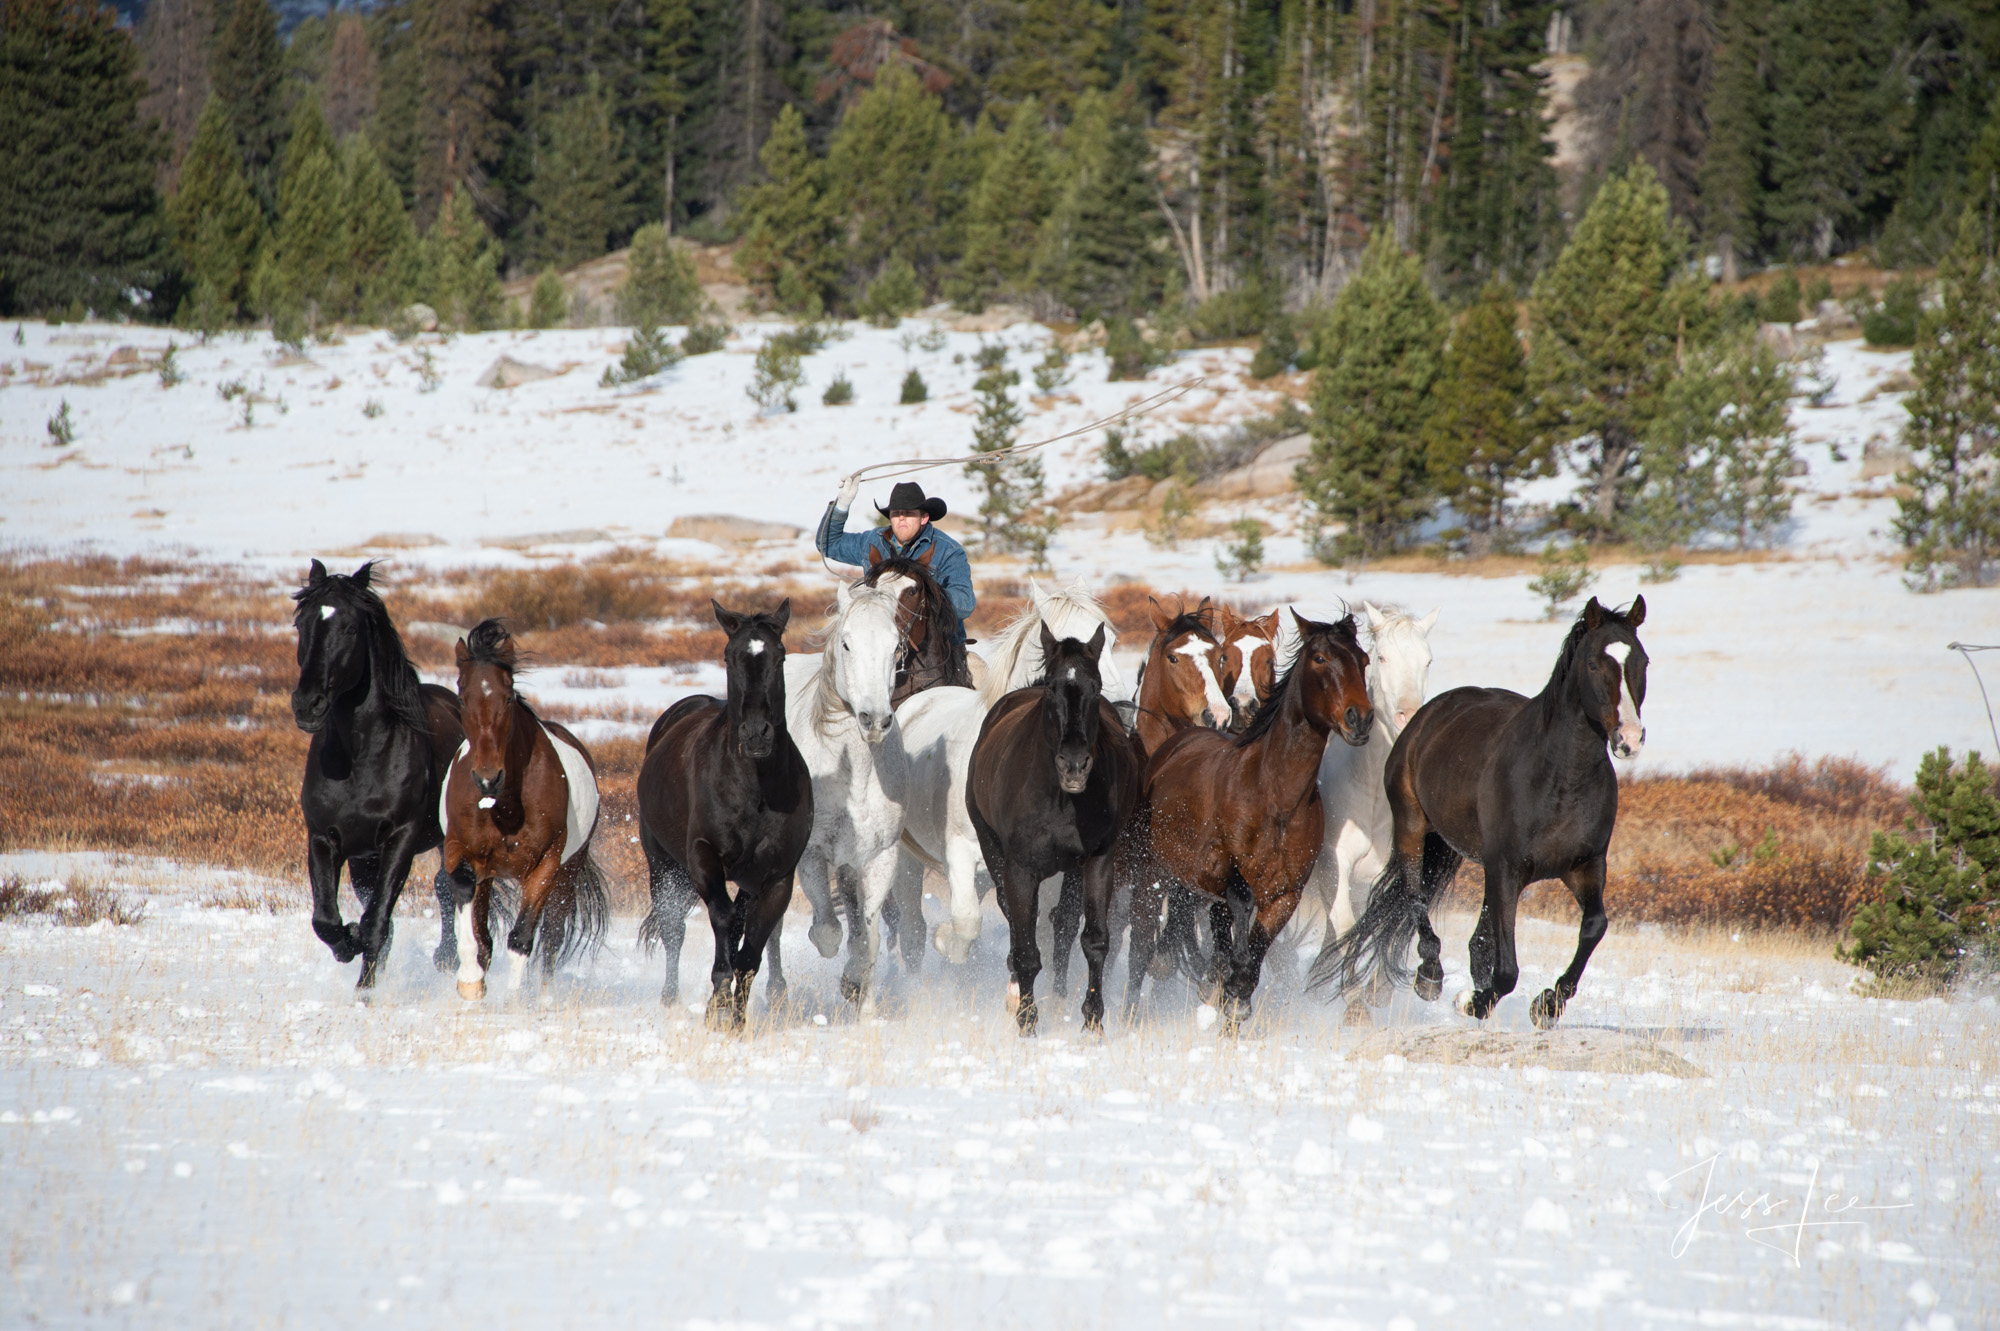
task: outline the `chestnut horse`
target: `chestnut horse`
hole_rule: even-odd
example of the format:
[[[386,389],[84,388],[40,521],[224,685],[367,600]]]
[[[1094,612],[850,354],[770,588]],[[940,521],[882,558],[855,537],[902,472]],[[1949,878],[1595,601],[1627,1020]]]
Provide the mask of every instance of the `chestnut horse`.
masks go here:
[[[1089,643],[1056,638],[1044,624],[1040,631],[1045,683],[1009,693],[989,711],[971,753],[965,805],[1009,925],[1009,990],[1020,1035],[1034,1035],[1038,1021],[1034,985],[1042,964],[1035,934],[1043,879],[1060,875],[1064,897],[1081,890],[1084,916],[1083,948],[1090,975],[1082,1006],[1083,1030],[1102,1033],[1102,977],[1109,949],[1114,857],[1123,829],[1139,798],[1141,755],[1110,703],[1102,698],[1098,662],[1107,635],[1102,625]]]
[[[514,688],[519,659],[515,643],[501,621],[488,618],[457,642],[458,690],[466,739],[452,762],[440,800],[445,833],[441,863],[448,874],[469,863],[477,880],[471,894],[456,903],[458,932],[472,936],[473,956],[462,953],[456,979],[462,999],[483,999],[493,951],[489,919],[496,880],[517,882],[521,890],[520,909],[508,934],[511,991],[519,988],[540,932],[544,977],[552,975],[569,956],[600,941],[609,912],[605,886],[590,849],[599,806],[594,764],[586,748],[565,727],[540,719]]]
[[[1317,776],[1330,733],[1355,746],[1366,744],[1374,716],[1366,685],[1367,655],[1359,644],[1352,615],[1328,624],[1306,620],[1293,612],[1299,636],[1298,653],[1247,730],[1237,737],[1195,727],[1172,735],[1149,760],[1145,789],[1146,811],[1133,852],[1142,883],[1157,879],[1169,893],[1190,890],[1210,900],[1214,947],[1206,979],[1221,992],[1213,998],[1229,1031],[1247,1019],[1269,942],[1289,921],[1318,855],[1324,828]],[[1127,1008],[1135,1005],[1158,938],[1152,928],[1134,927]],[[1183,909],[1183,927],[1169,929],[1186,965],[1195,962],[1192,920]],[[1148,923],[1135,900],[1134,925]]]
[[[791,615],[787,598],[775,613],[737,614],[711,600],[713,615],[729,637],[724,652],[728,697],[692,696],[675,703],[654,723],[637,783],[640,840],[649,865],[652,906],[640,938],[662,942],[667,957],[662,1003],[674,1002],[688,910],[697,895],[706,907],[716,946],[706,1020],[712,1029],[741,1029],[759,960],[791,900],[794,875],[813,829],[814,805],[811,772],[787,728],[783,633]],[[732,880],[739,886],[733,900],[727,886]]]
[[[1220,607],[1218,637],[1222,648],[1218,671],[1231,706],[1232,718],[1224,724],[1235,730],[1248,725],[1259,707],[1271,696],[1276,684],[1280,614],[1276,608],[1263,617],[1244,617],[1226,604]]]
[[[1420,960],[1413,988],[1427,1002],[1442,993],[1441,945],[1428,914],[1466,857],[1479,861],[1485,870],[1484,902],[1469,947],[1472,988],[1460,997],[1460,1011],[1483,1020],[1519,980],[1514,932],[1519,896],[1533,882],[1559,877],[1582,908],[1577,947],[1570,966],[1530,1004],[1531,1021],[1544,1030],[1558,1021],[1608,923],[1603,904],[1607,852],[1617,814],[1617,777],[1606,750],[1622,758],[1635,757],[1646,738],[1640,714],[1646,692],[1648,658],[1636,632],[1646,618],[1643,596],[1623,612],[1606,609],[1593,597],[1570,630],[1548,683],[1534,699],[1503,689],[1463,687],[1438,695],[1419,709],[1391,748],[1384,779],[1393,819],[1391,856],[1356,927],[1315,959],[1308,985],[1351,994],[1379,973],[1396,982],[1410,977],[1404,958],[1414,935]]]
[[[1230,708],[1220,676],[1221,645],[1212,628],[1214,611],[1205,597],[1193,611],[1186,610],[1184,598],[1175,597],[1172,612],[1149,596],[1149,610],[1156,633],[1140,670],[1135,731],[1145,753],[1154,752],[1171,734],[1194,725],[1220,726],[1227,722]]]

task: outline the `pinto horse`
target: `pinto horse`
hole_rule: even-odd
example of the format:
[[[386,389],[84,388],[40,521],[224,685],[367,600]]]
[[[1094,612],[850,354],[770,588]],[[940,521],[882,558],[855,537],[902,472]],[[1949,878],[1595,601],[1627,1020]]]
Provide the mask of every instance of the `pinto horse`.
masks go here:
[[[694,696],[680,700],[661,715],[652,728],[637,784],[641,845],[648,861],[652,906],[640,938],[663,943],[667,959],[661,1002],[670,1005],[677,999],[679,958],[689,909],[697,895],[705,905],[716,943],[706,1020],[712,1029],[741,1029],[760,957],[791,900],[794,876],[814,826],[812,774],[788,730],[783,633],[790,619],[789,598],[773,613],[737,614],[711,601],[716,620],[729,637],[724,653],[728,697]],[[728,882],[739,885],[733,901]]]
[[[453,753],[463,740],[458,699],[446,688],[420,683],[381,598],[370,588],[372,564],[364,563],[351,575],[332,574],[315,558],[304,585],[294,593],[299,678],[290,700],[296,725],[311,737],[299,801],[306,822],[314,931],[343,965],[359,954],[364,960],[356,987],[372,989],[393,941],[392,915],[415,854],[441,844],[438,794]],[[337,887],[344,862],[362,907],[362,917],[351,926],[341,920]],[[442,904],[451,898],[452,882],[440,871],[435,884]]]
[[[1102,698],[1097,664],[1106,636],[1102,625],[1088,645],[1073,639],[1058,640],[1044,625],[1040,647],[1047,682],[1008,694],[988,713],[972,751],[966,795],[966,807],[1009,925],[1010,993],[1020,1034],[1033,1035],[1038,1024],[1034,985],[1042,964],[1036,934],[1042,880],[1060,874],[1065,897],[1080,888],[1084,901],[1083,948],[1090,973],[1081,1011],[1085,1032],[1103,1031],[1102,977],[1109,947],[1114,855],[1122,831],[1139,798],[1141,756],[1110,703]]]
[[[457,926],[473,940],[472,956],[462,954],[456,982],[462,999],[483,1000],[492,957],[491,910],[497,881],[520,884],[520,908],[506,939],[511,962],[509,990],[518,990],[540,935],[544,977],[552,976],[567,958],[601,942],[609,911],[602,874],[590,851],[600,805],[594,763],[586,748],[564,726],[540,718],[514,688],[519,661],[516,645],[501,620],[487,619],[455,644],[458,687],[466,737],[451,765],[440,802],[445,835],[442,857],[447,872],[469,864],[475,879],[474,889],[456,902]]]
[[[1146,754],[1155,751],[1173,733],[1195,725],[1221,726],[1231,712],[1219,671],[1221,645],[1212,629],[1210,601],[1205,597],[1193,611],[1186,609],[1184,600],[1176,597],[1174,611],[1149,596],[1149,610],[1156,633],[1139,672],[1135,732]]]
[[[1378,973],[1395,983],[1411,977],[1404,960],[1413,935],[1420,959],[1413,988],[1427,1002],[1442,993],[1441,945],[1428,913],[1467,857],[1483,864],[1485,897],[1469,948],[1473,988],[1460,997],[1460,1011],[1483,1020],[1517,984],[1519,972],[1514,933],[1519,896],[1531,882],[1560,877],[1582,908],[1577,949],[1568,969],[1531,1003],[1531,1020],[1545,1030],[1558,1021],[1607,925],[1603,902],[1607,852],[1617,814],[1617,778],[1606,749],[1621,758],[1636,757],[1645,739],[1641,713],[1647,685],[1647,656],[1636,632],[1646,618],[1643,596],[1622,612],[1603,608],[1593,596],[1570,630],[1548,683],[1534,699],[1503,689],[1465,687],[1443,693],[1420,708],[1391,749],[1384,779],[1393,819],[1392,854],[1355,929],[1316,958],[1308,984],[1351,994]]]
[[[1355,747],[1366,743],[1374,717],[1365,682],[1368,662],[1351,615],[1331,623],[1308,621],[1293,612],[1300,640],[1296,657],[1253,722],[1239,737],[1195,727],[1172,735],[1149,760],[1145,785],[1146,810],[1133,851],[1141,882],[1160,881],[1171,897],[1188,889],[1210,900],[1214,949],[1207,970],[1227,1030],[1248,1018],[1266,950],[1291,917],[1320,850],[1323,826],[1317,775],[1330,733]],[[1127,1009],[1136,1005],[1158,936],[1150,928],[1134,927]],[[1193,964],[1195,944],[1191,917],[1183,908],[1180,927],[1170,930],[1186,964]],[[1135,901],[1134,925],[1146,922]]]
[[[1271,696],[1276,684],[1280,617],[1276,608],[1263,617],[1245,617],[1224,603],[1220,609],[1219,639],[1222,649],[1217,670],[1231,706],[1232,718],[1227,724],[1234,730],[1249,725],[1259,707]]]

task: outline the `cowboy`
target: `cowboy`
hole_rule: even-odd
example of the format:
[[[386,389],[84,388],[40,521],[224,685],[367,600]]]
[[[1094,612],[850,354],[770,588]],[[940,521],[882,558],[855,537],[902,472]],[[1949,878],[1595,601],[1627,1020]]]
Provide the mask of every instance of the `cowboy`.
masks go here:
[[[889,524],[863,534],[847,533],[844,526],[859,489],[859,480],[849,476],[828,509],[816,534],[816,547],[822,555],[842,563],[866,568],[870,549],[879,551],[884,558],[897,557],[916,559],[931,550],[930,573],[946,593],[958,617],[954,629],[957,642],[965,642],[963,621],[973,613],[976,603],[967,556],[959,543],[932,525],[946,515],[947,507],[942,498],[926,497],[920,485],[909,481],[899,482],[892,488],[887,505],[876,505]]]

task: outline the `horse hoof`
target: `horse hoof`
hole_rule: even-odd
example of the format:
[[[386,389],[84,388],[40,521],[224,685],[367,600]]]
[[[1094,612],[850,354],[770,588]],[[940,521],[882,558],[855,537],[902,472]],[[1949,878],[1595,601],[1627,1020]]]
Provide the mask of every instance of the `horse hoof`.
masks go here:
[[[1011,1015],[1018,1015],[1022,1005],[1022,1001],[1019,983],[1010,981],[1006,992],[1005,1003],[1006,1011]]]
[[[815,923],[809,930],[809,938],[823,958],[831,959],[837,955],[842,939],[842,933],[838,923]]]
[[[1376,1023],[1371,1011],[1365,1003],[1349,1002],[1343,1012],[1343,1025],[1353,1027],[1373,1027]]]
[[[1530,1014],[1532,1022],[1537,1029],[1547,1030],[1555,1026],[1562,1013],[1563,1003],[1554,990],[1543,990],[1531,1004]]]
[[[1027,999],[1021,1003],[1016,1013],[1017,1027],[1019,1035],[1024,1038],[1032,1037],[1037,1034],[1038,1016],[1036,1005],[1033,999]]]
[[[483,979],[469,982],[461,980],[457,982],[457,990],[460,997],[468,1001],[479,1001],[484,999],[486,995],[486,986]]]
[[[843,977],[840,982],[840,992],[843,999],[850,1003],[860,1004],[865,996],[864,987],[859,983],[851,979]]]
[[[433,963],[436,970],[442,973],[448,973],[455,972],[459,966],[459,957],[455,948],[449,951],[441,948],[433,953]]]
[[[1413,990],[1420,999],[1427,1002],[1435,1001],[1442,994],[1443,980],[1443,969],[1439,961],[1427,960],[1420,965],[1413,982]]]
[[[1473,1016],[1474,990],[1467,989],[1458,993],[1453,1000],[1453,1007],[1461,1016]]]

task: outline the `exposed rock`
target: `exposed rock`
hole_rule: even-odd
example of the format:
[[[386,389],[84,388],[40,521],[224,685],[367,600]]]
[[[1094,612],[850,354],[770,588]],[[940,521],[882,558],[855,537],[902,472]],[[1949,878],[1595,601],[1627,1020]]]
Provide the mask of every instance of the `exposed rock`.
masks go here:
[[[1104,322],[1100,319],[1073,331],[1070,335],[1057,337],[1057,341],[1066,352],[1075,353],[1102,347],[1107,339],[1107,331]]]
[[[107,360],[107,365],[116,366],[137,364],[140,359],[140,354],[137,348],[131,345],[121,345],[112,351]]]
[[[950,331],[980,333],[997,332],[1018,324],[1032,321],[1034,315],[1026,307],[1004,304],[992,304],[978,314],[954,313],[939,320]]]
[[[1644,1039],[1605,1028],[1563,1027],[1548,1031],[1516,1032],[1454,1026],[1388,1029],[1363,1038],[1349,1054],[1365,1059],[1394,1054],[1415,1062],[1522,1069],[1537,1067],[1566,1072],[1582,1071],[1628,1074],[1660,1073],[1677,1078],[1703,1078],[1709,1074],[1687,1060]]]
[[[439,322],[437,313],[431,306],[418,302],[405,307],[401,314],[403,320],[422,332],[435,332]]]
[[[1094,512],[1131,509],[1141,506],[1153,483],[1144,476],[1129,476],[1122,479],[1084,487],[1061,501],[1061,506],[1075,512]]]
[[[1885,476],[1894,476],[1912,463],[1912,455],[1909,451],[1878,435],[1868,440],[1863,448],[1859,477],[1863,481]]]
[[[1296,467],[1310,455],[1311,437],[1303,433],[1275,441],[1259,452],[1252,462],[1202,482],[1194,488],[1196,495],[1202,499],[1235,500],[1275,497],[1291,493],[1296,489],[1294,475]]]
[[[1847,306],[1835,300],[1827,299],[1819,302],[1814,313],[1821,336],[1831,340],[1857,335],[1859,329],[1859,323]]]
[[[1796,354],[1797,340],[1792,325],[1784,323],[1767,323],[1760,324],[1758,337],[1761,342],[1783,359],[1790,359]]]
[[[500,355],[476,381],[477,386],[489,388],[507,389],[524,384],[557,377],[564,373],[565,369],[552,369],[517,360],[508,355]]]
[[[796,526],[723,514],[682,515],[674,519],[666,534],[670,538],[701,540],[714,544],[740,544],[771,540],[785,541],[796,540],[804,530]]]

